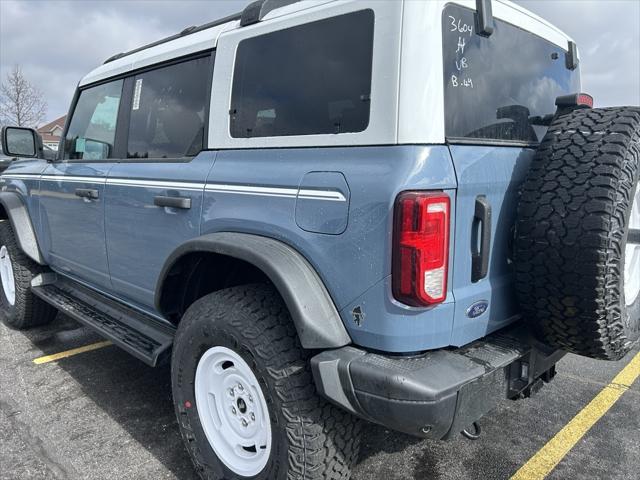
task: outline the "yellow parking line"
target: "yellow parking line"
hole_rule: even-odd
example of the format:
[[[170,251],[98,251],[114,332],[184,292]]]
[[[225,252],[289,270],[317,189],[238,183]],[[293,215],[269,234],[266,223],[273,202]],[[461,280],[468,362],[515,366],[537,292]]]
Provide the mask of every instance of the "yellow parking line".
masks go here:
[[[42,364],[52,362],[75,355],[82,353],[91,351],[102,348],[113,344],[109,341],[103,341],[95,343],[91,344],[81,347],[61,352],[56,354],[40,357],[33,360],[33,363],[38,364]]]
[[[640,376],[640,353],[638,353],[618,375],[583,409],[541,449],[525,464],[514,474],[511,480],[543,480],[558,464],[577,443],[593,426],[620,398]]]

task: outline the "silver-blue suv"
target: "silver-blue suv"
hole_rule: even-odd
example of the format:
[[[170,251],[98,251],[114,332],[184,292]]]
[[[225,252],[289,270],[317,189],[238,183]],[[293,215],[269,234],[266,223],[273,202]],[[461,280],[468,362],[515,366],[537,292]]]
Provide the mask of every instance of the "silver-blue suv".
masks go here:
[[[1,132],[4,154],[17,158],[0,178],[0,313],[7,326],[24,329],[49,322],[58,310],[91,327],[148,365],[171,361],[173,395],[179,427],[198,472],[206,479],[346,479],[357,456],[361,419],[433,440],[475,434],[476,421],[501,399],[526,397],[554,377],[556,364],[566,351],[603,359],[620,359],[640,336],[640,108],[592,108],[592,98],[581,93],[578,52],[572,40],[550,24],[507,1],[314,0],[258,0],[237,15],[195,27],[136,50],[115,55],[79,81],[56,160],[42,159],[41,142],[32,130],[8,127]]]

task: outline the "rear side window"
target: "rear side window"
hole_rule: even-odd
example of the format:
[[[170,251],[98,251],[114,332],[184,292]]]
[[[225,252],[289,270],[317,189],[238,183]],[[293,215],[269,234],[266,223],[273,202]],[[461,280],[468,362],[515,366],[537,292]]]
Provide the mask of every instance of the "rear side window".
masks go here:
[[[373,10],[364,10],[290,28],[244,40],[238,45],[233,82],[230,129],[232,136],[239,138],[348,133],[364,131],[369,124],[374,24]]]
[[[134,79],[134,89],[131,110],[127,150],[127,158],[178,158],[195,155],[203,149],[204,127],[209,84],[210,56],[190,60],[136,75]]]
[[[82,90],[76,104],[64,143],[64,159],[96,160],[112,158],[118,113],[122,91],[123,80],[115,81]]]
[[[565,50],[538,36],[500,20],[494,20],[494,33],[487,38],[476,34],[473,10],[455,5],[448,5],[443,12],[443,28],[445,111],[445,129],[448,140],[464,140],[468,142],[511,143],[535,144],[541,140],[547,129],[536,117],[554,113],[556,96],[580,92],[579,70],[568,70],[565,63]]]

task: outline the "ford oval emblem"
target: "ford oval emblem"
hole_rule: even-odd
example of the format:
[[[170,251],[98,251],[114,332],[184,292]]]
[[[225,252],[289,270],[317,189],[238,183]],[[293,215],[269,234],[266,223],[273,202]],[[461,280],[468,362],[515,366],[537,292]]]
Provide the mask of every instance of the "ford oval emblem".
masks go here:
[[[470,318],[476,318],[480,316],[486,312],[489,306],[489,302],[485,300],[481,300],[472,304],[466,311],[466,315]]]

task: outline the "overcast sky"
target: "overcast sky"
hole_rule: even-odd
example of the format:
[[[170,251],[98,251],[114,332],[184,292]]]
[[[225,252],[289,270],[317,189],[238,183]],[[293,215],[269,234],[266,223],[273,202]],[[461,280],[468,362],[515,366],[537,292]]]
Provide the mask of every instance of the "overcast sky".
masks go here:
[[[35,0],[0,0],[0,76],[3,80],[14,64],[21,64],[28,79],[43,91],[49,106],[47,119],[51,120],[66,113],[77,82],[89,71],[115,53],[127,50],[177,32],[188,26],[200,24],[241,10],[250,0],[197,0],[193,1],[121,0],[102,1],[82,0],[55,1]],[[574,38],[580,50],[582,60],[583,90],[594,95],[597,106],[640,105],[640,0],[518,0],[517,2],[551,22]]]

